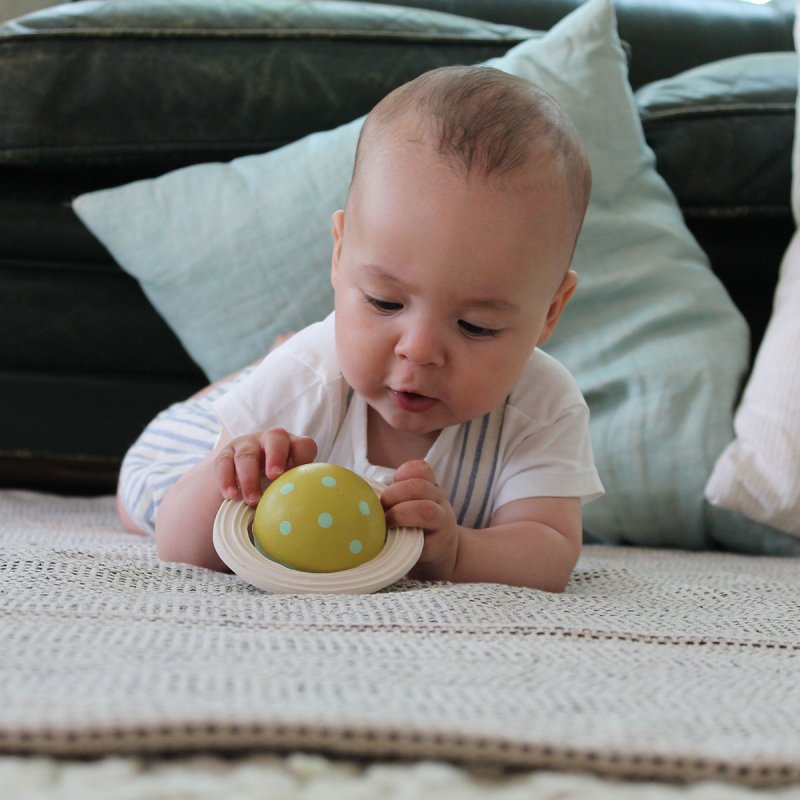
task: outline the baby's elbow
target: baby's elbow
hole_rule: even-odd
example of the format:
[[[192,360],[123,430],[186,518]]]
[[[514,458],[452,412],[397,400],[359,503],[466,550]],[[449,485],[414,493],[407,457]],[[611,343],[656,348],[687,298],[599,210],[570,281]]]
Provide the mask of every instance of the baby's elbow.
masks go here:
[[[118,518],[124,530],[131,533],[140,534],[145,534],[145,532],[134,520],[123,503],[119,492],[116,497],[116,509]]]
[[[181,563],[222,572],[230,572],[230,570],[217,553],[210,536],[207,541],[203,539],[186,539],[175,535],[175,531],[161,524],[157,520],[155,534],[156,551],[161,562],[166,563]]]
[[[546,591],[552,593],[563,593],[566,589],[570,582],[572,573],[565,575],[558,575],[552,576],[552,579],[545,586],[539,587]]]
[[[536,585],[531,587],[550,593],[560,594],[564,592],[570,584],[572,576],[572,570],[568,572],[563,572],[559,571],[548,574],[543,580],[539,580]]]
[[[157,553],[160,561],[168,563],[185,563],[194,564],[190,550],[184,537],[177,535],[174,527],[170,523],[168,509],[164,509],[163,505],[158,510],[155,521],[155,532],[154,537]]]
[[[568,542],[567,548],[563,554],[561,562],[554,566],[547,576],[544,586],[538,587],[552,593],[563,593],[570,584],[581,552],[581,541],[576,542]]]
[[[155,527],[155,538],[156,551],[161,562],[172,563],[178,563],[185,562],[184,553],[181,552],[181,548],[175,538],[170,536],[164,525],[157,520]]]

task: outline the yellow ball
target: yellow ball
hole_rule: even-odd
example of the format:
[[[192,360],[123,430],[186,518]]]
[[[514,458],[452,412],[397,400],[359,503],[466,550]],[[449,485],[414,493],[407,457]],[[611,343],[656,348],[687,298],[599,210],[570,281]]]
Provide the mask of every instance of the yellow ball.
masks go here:
[[[286,472],[268,486],[258,504],[252,526],[256,547],[273,560],[294,569],[310,572],[333,572],[353,568],[377,556],[383,548],[386,537],[386,523],[383,509],[376,493],[366,481],[347,468],[324,463],[313,463],[294,468]]]

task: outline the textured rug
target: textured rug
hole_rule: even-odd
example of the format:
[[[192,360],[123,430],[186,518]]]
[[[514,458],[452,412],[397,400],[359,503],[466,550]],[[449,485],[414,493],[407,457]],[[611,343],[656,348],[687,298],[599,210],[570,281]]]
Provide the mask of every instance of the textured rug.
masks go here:
[[[371,596],[268,595],[231,576],[181,565],[160,565],[150,541],[118,531],[111,498],[79,499],[4,490],[0,494],[0,753],[56,756],[304,751],[360,759],[425,759],[494,767],[587,772],[607,778],[727,781],[766,787],[800,783],[800,564],[792,560],[592,546],[586,549],[570,587],[561,595],[487,584],[467,586],[402,582]]]
[[[112,757],[90,762],[38,757],[0,757],[0,796],[8,800],[202,800],[379,800],[596,800],[799,800],[800,788],[790,787],[759,789],[711,781],[682,785],[635,781],[622,781],[588,774],[529,771],[506,773],[492,769],[477,769],[440,762],[390,763],[381,762],[364,764],[347,760],[333,760],[317,755],[298,753],[283,757],[268,755],[227,758],[200,756],[151,760],[139,757]]]

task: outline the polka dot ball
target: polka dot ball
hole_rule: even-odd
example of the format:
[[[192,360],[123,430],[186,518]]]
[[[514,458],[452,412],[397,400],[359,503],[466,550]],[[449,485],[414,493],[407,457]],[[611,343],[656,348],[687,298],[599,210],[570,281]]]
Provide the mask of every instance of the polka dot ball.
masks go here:
[[[297,467],[284,473],[266,489],[256,509],[253,525],[254,544],[264,555],[291,568],[309,572],[334,572],[353,568],[376,557],[384,546],[386,535],[385,516],[378,496],[368,483],[349,469],[336,465],[317,463]]]

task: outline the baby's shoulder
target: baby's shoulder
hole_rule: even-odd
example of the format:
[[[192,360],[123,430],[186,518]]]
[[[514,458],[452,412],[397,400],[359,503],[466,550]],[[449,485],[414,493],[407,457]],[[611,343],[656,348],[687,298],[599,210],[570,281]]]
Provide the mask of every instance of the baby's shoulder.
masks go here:
[[[264,359],[265,369],[273,370],[283,368],[295,374],[301,373],[326,383],[337,378],[341,374],[336,353],[333,317],[331,315],[320,321],[312,324],[298,331],[268,354]]]
[[[587,405],[575,379],[566,367],[553,357],[540,349],[536,348],[524,366],[517,383],[509,398],[507,407],[533,418],[554,418],[570,407]]]
[[[536,347],[526,362],[517,385],[519,386],[534,385],[541,388],[543,384],[549,384],[555,388],[564,391],[574,390],[579,392],[578,385],[575,379],[567,368],[554,357]]]

